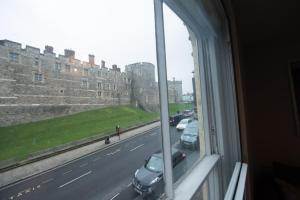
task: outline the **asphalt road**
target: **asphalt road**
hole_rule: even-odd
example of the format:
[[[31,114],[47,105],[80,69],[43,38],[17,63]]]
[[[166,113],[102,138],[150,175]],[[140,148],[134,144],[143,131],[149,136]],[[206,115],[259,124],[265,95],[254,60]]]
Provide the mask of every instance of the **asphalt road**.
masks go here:
[[[79,159],[60,167],[29,179],[14,184],[9,187],[0,189],[0,200],[41,200],[66,200],[64,199],[80,200],[84,199],[91,200],[115,200],[120,199],[124,200],[129,199],[140,199],[139,195],[133,191],[131,184],[131,180],[135,170],[141,167],[144,163],[146,158],[155,152],[161,149],[161,137],[159,128],[155,128],[128,140],[123,141],[106,149],[101,150],[95,153]],[[178,147],[177,143],[181,134],[174,127],[170,127],[171,139],[173,145]],[[184,150],[188,157],[187,161],[190,166],[197,158],[198,153],[188,150]]]

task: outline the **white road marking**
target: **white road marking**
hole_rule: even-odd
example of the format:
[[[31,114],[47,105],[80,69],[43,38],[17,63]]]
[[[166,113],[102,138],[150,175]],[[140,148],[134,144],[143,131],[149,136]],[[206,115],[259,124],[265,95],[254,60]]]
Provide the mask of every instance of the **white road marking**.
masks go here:
[[[49,179],[48,179],[44,181],[42,181],[42,184],[45,184],[49,182],[54,180],[55,179],[51,178]]]
[[[153,136],[159,133],[157,132],[155,132],[148,135]]]
[[[71,170],[68,171],[63,173],[63,175],[65,175],[73,171]]]
[[[116,151],[106,154],[107,156],[116,154],[116,153],[120,152],[120,149],[117,149]]]
[[[92,160],[95,161],[93,162],[100,160],[101,158],[102,157],[98,157]]]
[[[133,151],[143,146],[145,144],[142,144],[130,150],[131,151]]]
[[[110,200],[112,200],[117,197],[120,193],[117,193],[117,194],[113,196]]]
[[[126,186],[129,187],[133,184],[131,183],[130,183]]]
[[[97,154],[106,150],[113,147],[129,141],[142,135],[144,135],[152,131],[153,130],[158,129],[159,125],[158,125],[154,127],[153,127],[148,130],[141,133],[120,141],[117,143],[113,143],[112,145],[102,148],[91,153],[89,153],[80,157],[69,161],[63,164],[52,168],[48,170],[44,171],[25,179],[21,180],[9,185],[1,187],[0,190],[1,191],[14,186],[20,184],[24,182],[35,178],[63,167],[80,160],[88,157],[92,155]],[[11,106],[25,106],[22,104],[9,104]],[[5,104],[6,107],[8,104]],[[83,104],[79,104],[77,105],[81,105]],[[49,105],[51,104],[46,104]],[[99,105],[101,104],[96,104]],[[1,104],[0,107],[2,106]],[[30,105],[32,105],[31,103]]]
[[[88,164],[89,163],[85,163],[79,166],[80,168],[83,167],[87,166]]]
[[[61,188],[79,179],[93,172],[91,171],[90,171],[86,173],[68,182],[58,187],[59,188]]]

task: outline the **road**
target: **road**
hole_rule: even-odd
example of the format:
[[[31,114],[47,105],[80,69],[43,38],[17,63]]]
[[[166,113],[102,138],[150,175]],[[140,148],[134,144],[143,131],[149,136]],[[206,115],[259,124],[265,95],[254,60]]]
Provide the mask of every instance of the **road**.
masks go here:
[[[0,189],[0,200],[41,200],[51,200],[70,199],[75,200],[79,199],[96,200],[102,199],[106,200],[129,199],[139,199],[138,194],[134,192],[131,186],[131,180],[135,170],[141,167],[144,163],[146,158],[155,152],[161,149],[161,136],[159,127],[138,135],[128,140],[123,141],[110,147],[81,158],[55,169],[31,178]],[[170,127],[171,137],[172,144],[176,146],[176,144],[181,134],[174,127]],[[197,153],[188,150],[184,150],[186,154],[190,155],[188,161],[190,166],[197,158]]]

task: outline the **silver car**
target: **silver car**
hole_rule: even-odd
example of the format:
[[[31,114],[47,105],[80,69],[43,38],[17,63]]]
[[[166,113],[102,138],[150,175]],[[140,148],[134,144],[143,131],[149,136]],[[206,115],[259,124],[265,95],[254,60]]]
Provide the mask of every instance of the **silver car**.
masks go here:
[[[199,143],[198,122],[199,121],[195,120],[194,121],[188,124],[180,138],[180,143],[183,148],[191,148],[195,150],[199,148]]]

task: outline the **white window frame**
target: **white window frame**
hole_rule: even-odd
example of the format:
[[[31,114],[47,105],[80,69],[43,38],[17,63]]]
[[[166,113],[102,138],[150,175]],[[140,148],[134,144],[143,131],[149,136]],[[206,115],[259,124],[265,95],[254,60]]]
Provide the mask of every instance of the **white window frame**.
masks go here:
[[[154,0],[155,16],[155,20],[156,48],[159,84],[161,113],[161,125],[163,145],[164,167],[165,192],[167,199],[188,199],[192,197],[183,197],[179,195],[181,189],[187,180],[189,187],[185,188],[184,193],[193,195],[207,179],[208,183],[208,194],[210,199],[222,199],[225,193],[224,191],[230,182],[226,180],[229,175],[228,171],[233,171],[234,163],[240,160],[239,133],[237,111],[237,107],[235,95],[234,76],[230,49],[224,45],[221,51],[217,52],[218,38],[224,36],[217,33],[204,12],[197,12],[197,20],[184,8],[185,2],[170,0]],[[167,4],[184,22],[195,34],[197,39],[198,57],[201,87],[201,98],[203,107],[205,138],[205,157],[195,165],[181,181],[173,187],[170,147],[170,142],[169,129],[167,119],[168,118],[166,61],[163,14],[163,1]],[[228,145],[224,139],[229,137],[233,140],[236,152],[230,152]],[[221,166],[225,163],[227,166],[232,163],[233,167],[228,170]],[[185,4],[195,4],[194,7],[200,7],[193,1],[189,1]],[[206,178],[199,180],[199,175]],[[232,158],[229,158],[227,154],[231,154]],[[222,175],[227,175],[224,179]],[[193,185],[193,183],[196,177],[196,181]]]

